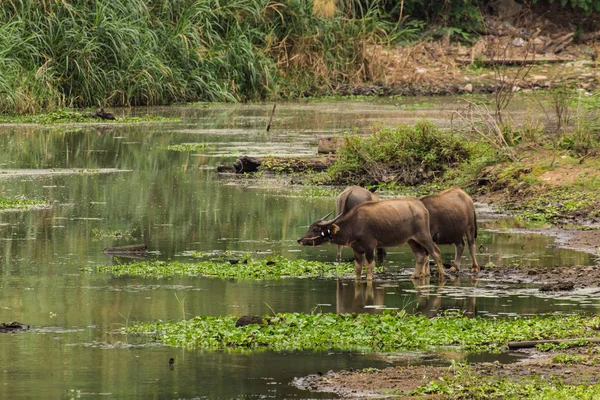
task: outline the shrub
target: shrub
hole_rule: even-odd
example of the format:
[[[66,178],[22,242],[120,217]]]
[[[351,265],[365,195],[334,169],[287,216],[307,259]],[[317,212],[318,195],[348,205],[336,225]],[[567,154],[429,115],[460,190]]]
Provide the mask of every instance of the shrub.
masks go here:
[[[415,185],[429,179],[442,176],[447,169],[458,166],[462,162],[469,160],[473,152],[472,147],[464,140],[453,134],[441,131],[429,122],[422,122],[412,126],[402,125],[394,129],[384,128],[369,137],[362,137],[356,134],[346,136],[344,145],[338,152],[339,157],[328,171],[333,180],[340,183],[366,185],[380,183],[396,182],[406,185]]]

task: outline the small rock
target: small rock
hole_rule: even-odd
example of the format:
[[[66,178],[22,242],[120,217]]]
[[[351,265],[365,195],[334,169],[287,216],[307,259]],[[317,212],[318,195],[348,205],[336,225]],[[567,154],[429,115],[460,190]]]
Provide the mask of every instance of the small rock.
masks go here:
[[[525,40],[521,38],[517,38],[512,41],[512,45],[516,47],[522,47],[524,45],[525,41]]]
[[[465,85],[463,89],[464,91],[468,93],[472,93],[473,91],[473,85],[469,83],[470,84]]]

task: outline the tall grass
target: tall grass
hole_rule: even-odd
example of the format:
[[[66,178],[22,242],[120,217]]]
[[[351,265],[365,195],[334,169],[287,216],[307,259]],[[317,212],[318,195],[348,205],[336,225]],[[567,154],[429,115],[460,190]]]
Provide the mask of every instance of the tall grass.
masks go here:
[[[382,22],[377,0],[366,2],[340,1],[334,9],[330,5],[326,14],[313,12],[313,2],[304,0],[116,0],[59,1],[53,0],[13,0],[0,4],[0,107],[3,112],[29,113],[59,107],[138,105],[164,104],[179,101],[235,101],[283,96],[296,96],[328,92],[335,84],[358,82],[373,79],[379,72],[369,61],[370,46],[389,40],[394,25]]]

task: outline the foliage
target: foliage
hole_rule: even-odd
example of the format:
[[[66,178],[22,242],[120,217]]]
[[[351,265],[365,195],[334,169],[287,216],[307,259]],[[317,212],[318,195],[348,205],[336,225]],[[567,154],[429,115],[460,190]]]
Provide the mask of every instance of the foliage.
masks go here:
[[[75,106],[106,106],[163,104],[180,101],[232,101],[271,97],[300,95],[315,92],[327,93],[334,83],[358,82],[370,78],[377,78],[381,71],[374,63],[369,64],[369,46],[394,40],[393,31],[399,27],[382,18],[378,0],[368,1],[359,9],[340,3],[338,10],[330,18],[313,13],[312,2],[297,0],[274,2],[267,0],[184,0],[176,2],[135,0],[131,1],[94,0],[82,2],[8,2],[0,10],[0,107],[8,112],[34,113],[42,109]]]
[[[461,163],[469,160],[474,150],[471,144],[460,138],[450,133],[441,131],[429,122],[420,122],[413,126],[401,125],[395,129],[383,128],[369,137],[362,137],[358,135],[347,135],[343,146],[338,152],[338,158],[328,171],[334,181],[341,183],[365,185],[394,182],[407,185],[414,185],[433,177],[440,177],[447,169],[455,167]]]
[[[97,267],[98,272],[110,273],[116,276],[128,275],[150,277],[169,277],[181,275],[214,277],[228,279],[278,279],[286,277],[303,277],[338,276],[354,272],[354,264],[344,263],[326,263],[314,261],[298,260],[289,260],[282,257],[277,257],[269,259],[254,259],[246,257],[232,262],[204,261],[189,263],[184,263],[176,261],[148,261]]]
[[[19,199],[9,199],[4,197],[0,197],[0,210],[24,209],[29,209],[36,206],[46,204],[46,202],[37,200]]]
[[[586,346],[591,343],[587,340],[577,340],[575,341],[564,342],[559,344],[551,343],[540,343],[535,346],[535,348],[541,351],[546,352],[550,351],[563,350],[568,348]]]
[[[268,324],[235,327],[236,316],[221,317],[199,316],[186,321],[172,323],[158,322],[127,327],[127,332],[151,335],[167,345],[212,350],[239,348],[257,350],[266,348],[276,351],[315,350],[358,350],[388,352],[411,350],[422,350],[445,346],[457,346],[465,350],[476,352],[489,351],[500,352],[508,341],[531,339],[579,337],[593,335],[587,327],[598,324],[598,319],[594,317],[570,316],[538,316],[530,318],[502,319],[480,318],[468,318],[455,314],[450,314],[434,319],[421,315],[408,316],[404,311],[379,314],[354,314],[340,315],[329,313],[306,314],[288,313],[265,316]]]

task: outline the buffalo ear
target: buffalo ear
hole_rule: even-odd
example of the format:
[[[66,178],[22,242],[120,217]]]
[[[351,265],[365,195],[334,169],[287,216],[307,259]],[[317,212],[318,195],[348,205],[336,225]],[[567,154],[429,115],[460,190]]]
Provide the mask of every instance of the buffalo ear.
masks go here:
[[[332,224],[331,230],[331,234],[334,235],[340,230],[339,226],[334,223],[335,224]]]

